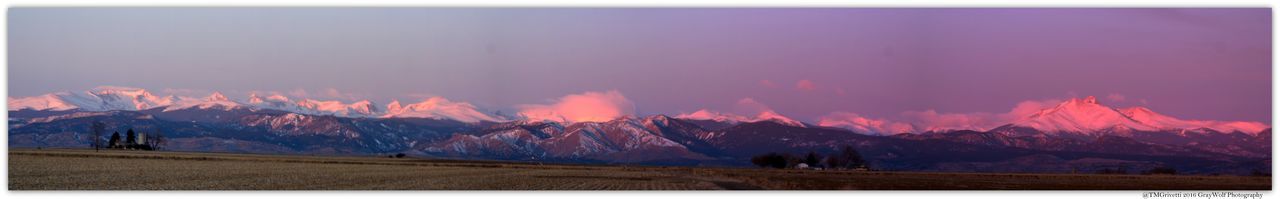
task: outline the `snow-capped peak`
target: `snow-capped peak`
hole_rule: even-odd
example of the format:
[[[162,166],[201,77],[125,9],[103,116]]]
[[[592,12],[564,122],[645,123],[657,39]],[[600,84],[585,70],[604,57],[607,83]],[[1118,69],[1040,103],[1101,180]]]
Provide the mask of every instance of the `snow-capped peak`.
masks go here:
[[[134,97],[138,98],[149,97],[155,97],[151,93],[144,89],[140,88],[127,87],[111,86],[101,86],[93,88],[90,92],[94,94],[101,95],[114,95]]]
[[[175,96],[158,97],[141,88],[103,86],[79,93],[66,92],[54,93],[37,96],[17,98],[9,98],[9,110],[33,109],[38,110],[56,110],[60,111],[78,109],[87,111],[140,110],[163,107],[165,111],[169,111],[193,108],[220,108],[229,109],[243,107],[278,110],[302,114],[343,116],[341,117],[419,117],[456,120],[471,123],[483,121],[505,121],[500,117],[486,114],[476,110],[476,106],[463,102],[453,102],[441,97],[434,97],[415,104],[403,105],[398,101],[394,101],[387,105],[385,110],[368,99],[349,103],[333,100],[302,99],[294,101],[280,94],[273,94],[265,97],[255,93],[250,94],[246,104],[235,102],[220,92],[214,92],[206,97],[197,97]]]
[[[286,97],[278,94],[274,94],[265,98],[256,94],[250,94],[248,104],[258,108],[268,109],[279,110],[303,113],[312,113],[307,110],[300,107],[296,104],[292,102]]]
[[[766,111],[762,112],[756,116],[756,119],[752,122],[759,121],[771,121],[790,126],[805,127],[803,123],[793,119],[789,118],[770,110],[771,111]]]
[[[362,100],[348,105],[349,113],[357,113],[362,115],[371,116],[376,115],[379,111],[376,105],[368,100]]]
[[[909,123],[895,122],[885,119],[868,118],[855,113],[845,112],[836,112],[820,118],[817,124],[818,126],[833,127],[847,129],[857,133],[869,135],[891,135],[918,132],[926,132],[930,130],[940,130],[942,127],[936,127],[939,129],[926,129],[923,131],[917,130],[917,128]]]
[[[454,102],[442,97],[432,97],[418,103],[401,106],[398,101],[394,101],[388,108],[387,112],[381,117],[415,117],[445,119],[450,119],[470,123],[474,123],[482,121],[506,121],[498,117],[490,115],[477,111],[477,108],[469,103],[463,102]]]
[[[47,94],[38,96],[19,98],[8,98],[8,110],[34,109],[35,110],[50,110],[59,111],[70,110],[80,108],[78,105],[70,101],[64,100],[62,96],[68,96],[72,94],[66,93]]]
[[[248,102],[250,104],[260,104],[264,102],[264,100],[259,96],[255,93],[251,93],[249,97]]]
[[[267,99],[269,101],[274,101],[287,102],[291,100],[287,97],[282,95],[276,94],[274,95],[268,96]]]
[[[1116,109],[1099,104],[1093,96],[1082,99],[1074,98],[1061,103],[1052,108],[1042,110],[1029,116],[1013,122],[1013,125],[1029,127],[1045,132],[1056,133],[1082,133],[1086,134],[1110,130],[1130,130],[1149,131],[1157,129],[1149,125],[1138,122],[1121,113]]]
[[[735,123],[766,121],[771,121],[786,125],[793,126],[804,127],[805,125],[801,122],[781,115],[771,110],[767,110],[759,113],[753,118],[735,114],[716,112],[705,109],[701,109],[692,113],[678,115],[674,118],[698,120],[710,120],[718,122]]]
[[[690,113],[677,115],[675,118],[696,120],[710,120],[718,122],[729,122],[733,123],[750,121],[751,119],[747,117],[739,115],[724,113],[717,112],[706,109],[701,109],[692,113]]]
[[[164,106],[166,106],[173,102],[172,97],[158,97],[148,92],[144,89],[123,87],[105,86],[101,86],[88,91],[78,93],[66,92],[61,92],[31,97],[19,98],[15,98],[9,102],[9,110],[29,109],[46,110],[64,110],[79,109],[87,111],[128,110],[141,110]]]
[[[349,106],[345,104],[340,101],[332,100],[325,101],[309,99],[303,99],[296,102],[295,104],[299,107],[312,112],[311,114],[332,115],[339,116],[343,116],[347,115]]]
[[[1131,107],[1118,110],[1136,121],[1164,130],[1189,130],[1210,129],[1218,132],[1225,133],[1240,132],[1250,134],[1255,134],[1270,127],[1265,124],[1257,122],[1227,121],[1188,120],[1183,120],[1169,116],[1157,113],[1145,107]]]
[[[228,98],[221,93],[219,92],[213,92],[211,95],[206,98],[209,101],[230,101]]]
[[[1227,133],[1238,131],[1251,134],[1259,132],[1269,127],[1265,124],[1254,122],[1234,122],[1183,120],[1160,114],[1144,107],[1134,107],[1122,109],[1116,109],[1098,103],[1095,97],[1090,96],[1083,99],[1073,99],[1063,102],[1052,108],[1042,110],[1012,123],[1017,126],[1030,127],[1044,132],[1059,133],[1089,134],[1111,132],[1138,131],[1184,130],[1211,129],[1218,132]]]
[[[1087,96],[1083,101],[1082,103],[1091,104],[1100,104],[1097,101],[1096,97],[1092,96]]]
[[[403,108],[403,107],[399,101],[398,100],[394,100],[388,104],[386,111],[389,113],[395,113],[402,112]]]
[[[139,88],[108,86],[101,86],[89,91],[89,95],[98,99],[99,103],[97,107],[92,107],[92,109],[111,110],[141,110],[164,106],[166,106],[172,103],[171,98],[162,98],[154,95],[144,89]],[[81,108],[85,108],[83,105]]]
[[[205,109],[218,108],[226,110],[242,107],[242,104],[230,100],[225,96],[219,92],[215,92],[204,98],[179,97],[169,96],[172,102],[165,107],[163,111],[169,111],[187,109],[192,108]]]

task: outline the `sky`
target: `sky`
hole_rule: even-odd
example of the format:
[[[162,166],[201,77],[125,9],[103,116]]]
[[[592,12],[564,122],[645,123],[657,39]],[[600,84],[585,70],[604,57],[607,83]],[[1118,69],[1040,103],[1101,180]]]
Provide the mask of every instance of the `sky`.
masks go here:
[[[1003,114],[1027,102],[1050,102],[1095,95],[1102,103],[1116,107],[1144,106],[1161,113],[1185,119],[1271,122],[1271,17],[1269,8],[1187,9],[1018,9],[680,8],[10,8],[8,18],[8,65],[9,97],[31,96],[60,91],[82,91],[104,85],[138,87],[161,93],[180,94],[223,92],[233,99],[245,99],[250,92],[275,92],[297,97],[353,101],[366,98],[383,105],[392,100],[411,102],[438,96],[493,111],[555,111],[569,101],[623,107],[627,110],[611,114],[685,114],[703,109],[743,113],[767,109],[808,123],[835,116],[902,119],[928,114]]]

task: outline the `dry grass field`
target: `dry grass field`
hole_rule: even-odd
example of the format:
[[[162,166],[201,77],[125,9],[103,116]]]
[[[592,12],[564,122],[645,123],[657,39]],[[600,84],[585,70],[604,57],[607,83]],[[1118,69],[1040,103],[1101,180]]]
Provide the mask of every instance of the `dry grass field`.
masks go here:
[[[208,153],[125,151],[100,151],[73,149],[9,149],[9,190],[16,190],[696,190],[781,189],[916,190],[1240,190],[1270,190],[1271,177],[1031,174],[819,171],[734,168],[641,167],[570,165],[546,165],[509,162],[438,160],[408,158],[296,156]]]

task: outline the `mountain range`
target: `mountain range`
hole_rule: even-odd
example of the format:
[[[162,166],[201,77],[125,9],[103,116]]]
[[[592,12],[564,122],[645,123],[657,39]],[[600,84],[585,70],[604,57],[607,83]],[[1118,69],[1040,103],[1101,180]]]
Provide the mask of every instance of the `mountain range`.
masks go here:
[[[83,111],[138,111],[164,107],[163,111],[171,111],[194,108],[203,109],[217,108],[227,110],[241,108],[278,110],[311,115],[328,115],[344,117],[360,117],[383,118],[408,117],[446,119],[475,123],[483,121],[506,121],[502,117],[487,114],[477,111],[475,106],[468,103],[450,101],[441,97],[432,97],[418,103],[403,105],[398,101],[394,101],[382,108],[368,100],[346,103],[334,100],[324,100],[304,99],[292,100],[288,97],[278,94],[263,96],[251,94],[246,102],[234,102],[217,91],[206,97],[157,96],[144,89],[136,88],[104,86],[82,92],[61,92],[22,98],[9,98],[8,110],[66,111],[70,110]]]
[[[1205,174],[1240,174],[1270,170],[1271,132],[1266,123],[1186,120],[1163,115],[1143,107],[1113,108],[1101,104],[1093,97],[1068,100],[992,129],[931,130],[920,132],[885,135],[866,132],[867,127],[814,125],[791,119],[769,110],[752,117],[720,113],[707,110],[678,115],[627,116],[600,122],[539,121],[484,113],[471,104],[436,97],[404,106],[398,101],[380,107],[366,100],[350,103],[305,99],[293,100],[281,95],[262,96],[252,95],[244,102],[232,101],[218,92],[206,97],[157,96],[139,88],[101,87],[80,93],[64,92],[24,98],[9,98],[9,147],[88,147],[92,134],[88,133],[93,122],[101,122],[114,131],[132,128],[144,132],[161,132],[169,138],[168,150],[262,153],[344,155],[376,155],[404,153],[420,157],[613,164],[731,166],[749,166],[749,157],[772,152],[833,154],[845,145],[855,147],[875,168],[889,170],[989,172],[1035,172],[1062,173],[1124,168],[1134,172],[1159,167],[1175,167],[1182,173]]]

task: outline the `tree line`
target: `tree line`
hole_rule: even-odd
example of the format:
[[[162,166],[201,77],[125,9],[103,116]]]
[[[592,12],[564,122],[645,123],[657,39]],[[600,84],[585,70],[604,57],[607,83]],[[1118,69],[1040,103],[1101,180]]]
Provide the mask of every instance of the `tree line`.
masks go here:
[[[850,146],[846,146],[837,153],[829,155],[824,155],[811,151],[803,156],[798,156],[787,153],[783,153],[773,152],[752,157],[750,161],[757,166],[765,168],[776,168],[778,169],[803,167],[837,169],[869,169],[867,162],[856,149]]]

